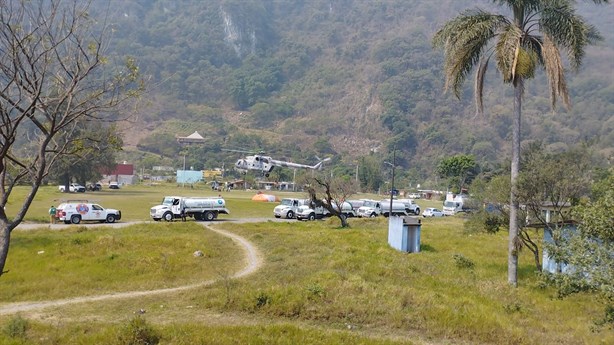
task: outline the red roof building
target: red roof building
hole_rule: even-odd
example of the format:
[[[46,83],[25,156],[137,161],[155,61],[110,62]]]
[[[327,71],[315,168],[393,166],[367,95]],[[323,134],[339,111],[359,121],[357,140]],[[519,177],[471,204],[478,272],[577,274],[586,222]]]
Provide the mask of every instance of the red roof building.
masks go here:
[[[110,175],[134,175],[134,166],[135,165],[131,164],[121,163],[123,164],[117,164],[115,168],[107,174]]]
[[[117,182],[121,185],[128,184],[134,184],[139,180],[135,174],[134,164],[123,163],[120,163],[115,166],[115,168],[108,172],[103,175],[104,180],[108,182],[112,181]]]

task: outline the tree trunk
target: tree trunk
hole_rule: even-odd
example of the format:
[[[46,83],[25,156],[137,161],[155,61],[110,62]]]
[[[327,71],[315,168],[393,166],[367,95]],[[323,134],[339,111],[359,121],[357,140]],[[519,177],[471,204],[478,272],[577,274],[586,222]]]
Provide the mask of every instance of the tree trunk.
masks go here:
[[[536,269],[538,272],[542,272],[542,267],[540,259],[539,251],[537,250],[535,251],[533,251],[534,257],[534,261],[536,265]]]
[[[64,174],[62,178],[62,180],[64,183],[64,193],[68,193],[71,191],[69,190],[70,184],[70,176],[68,174]]]
[[[512,126],[512,141],[511,178],[510,205],[508,256],[508,283],[516,288],[517,284],[518,256],[518,227],[517,216],[519,207],[516,195],[517,195],[516,186],[519,173],[520,155],[521,110],[523,89],[523,80],[520,78],[514,82],[514,116]]]
[[[9,225],[6,219],[0,219],[0,277],[5,273],[4,270],[5,265],[8,254],[10,241],[10,237],[11,233]]]
[[[519,238],[522,240],[524,247],[528,248],[533,254],[536,267],[536,270],[541,273],[542,269],[540,259],[540,253],[538,245],[532,240],[526,230],[520,230],[519,233]]]

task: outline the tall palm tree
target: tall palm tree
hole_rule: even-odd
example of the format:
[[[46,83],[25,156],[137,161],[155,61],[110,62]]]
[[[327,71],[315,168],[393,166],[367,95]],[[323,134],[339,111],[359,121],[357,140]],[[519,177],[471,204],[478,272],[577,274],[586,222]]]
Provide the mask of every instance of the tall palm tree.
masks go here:
[[[519,171],[520,148],[521,110],[525,80],[533,78],[538,67],[543,67],[550,84],[551,104],[554,110],[558,96],[567,108],[571,107],[570,99],[565,81],[562,52],[566,53],[567,59],[574,70],[578,69],[584,56],[586,46],[593,43],[601,38],[596,29],[576,14],[574,7],[576,1],[570,0],[492,0],[493,3],[510,8],[512,14],[511,18],[498,14],[493,14],[479,9],[467,10],[443,25],[433,38],[434,46],[443,48],[445,53],[444,71],[446,89],[452,88],[456,96],[460,98],[461,87],[468,74],[476,67],[475,98],[477,113],[481,114],[483,110],[482,95],[485,75],[490,59],[494,57],[497,69],[502,73],[504,83],[512,84],[514,91],[512,134],[512,149],[508,265],[508,283],[517,287],[518,250],[520,246],[517,218],[518,206],[515,187]],[[589,0],[596,4],[607,4],[610,0]]]

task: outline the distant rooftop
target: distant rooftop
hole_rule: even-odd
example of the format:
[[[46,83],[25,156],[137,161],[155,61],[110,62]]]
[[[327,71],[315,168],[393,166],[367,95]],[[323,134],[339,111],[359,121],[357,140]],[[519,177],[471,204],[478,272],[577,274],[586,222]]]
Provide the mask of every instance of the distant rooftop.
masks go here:
[[[177,142],[184,144],[197,143],[201,143],[205,141],[205,138],[200,135],[196,130],[195,132],[186,137],[177,137]]]

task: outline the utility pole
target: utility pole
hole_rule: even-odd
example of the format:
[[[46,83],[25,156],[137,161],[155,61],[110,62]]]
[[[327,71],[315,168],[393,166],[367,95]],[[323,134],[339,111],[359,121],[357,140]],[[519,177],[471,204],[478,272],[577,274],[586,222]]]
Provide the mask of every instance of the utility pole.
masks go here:
[[[393,216],[392,215],[393,198],[394,186],[395,169],[396,161],[396,149],[397,148],[393,147],[393,163],[385,162],[383,163],[390,165],[392,170],[391,184],[390,189],[390,202],[389,217]]]
[[[390,198],[390,202],[389,217],[393,216],[392,215],[392,212],[394,188],[395,169],[396,161],[396,149],[397,148],[393,147],[393,154],[392,173],[391,183]]]
[[[185,178],[186,160],[186,152],[184,152],[183,159],[183,166],[182,177],[183,181],[182,184],[182,188],[185,187]]]

